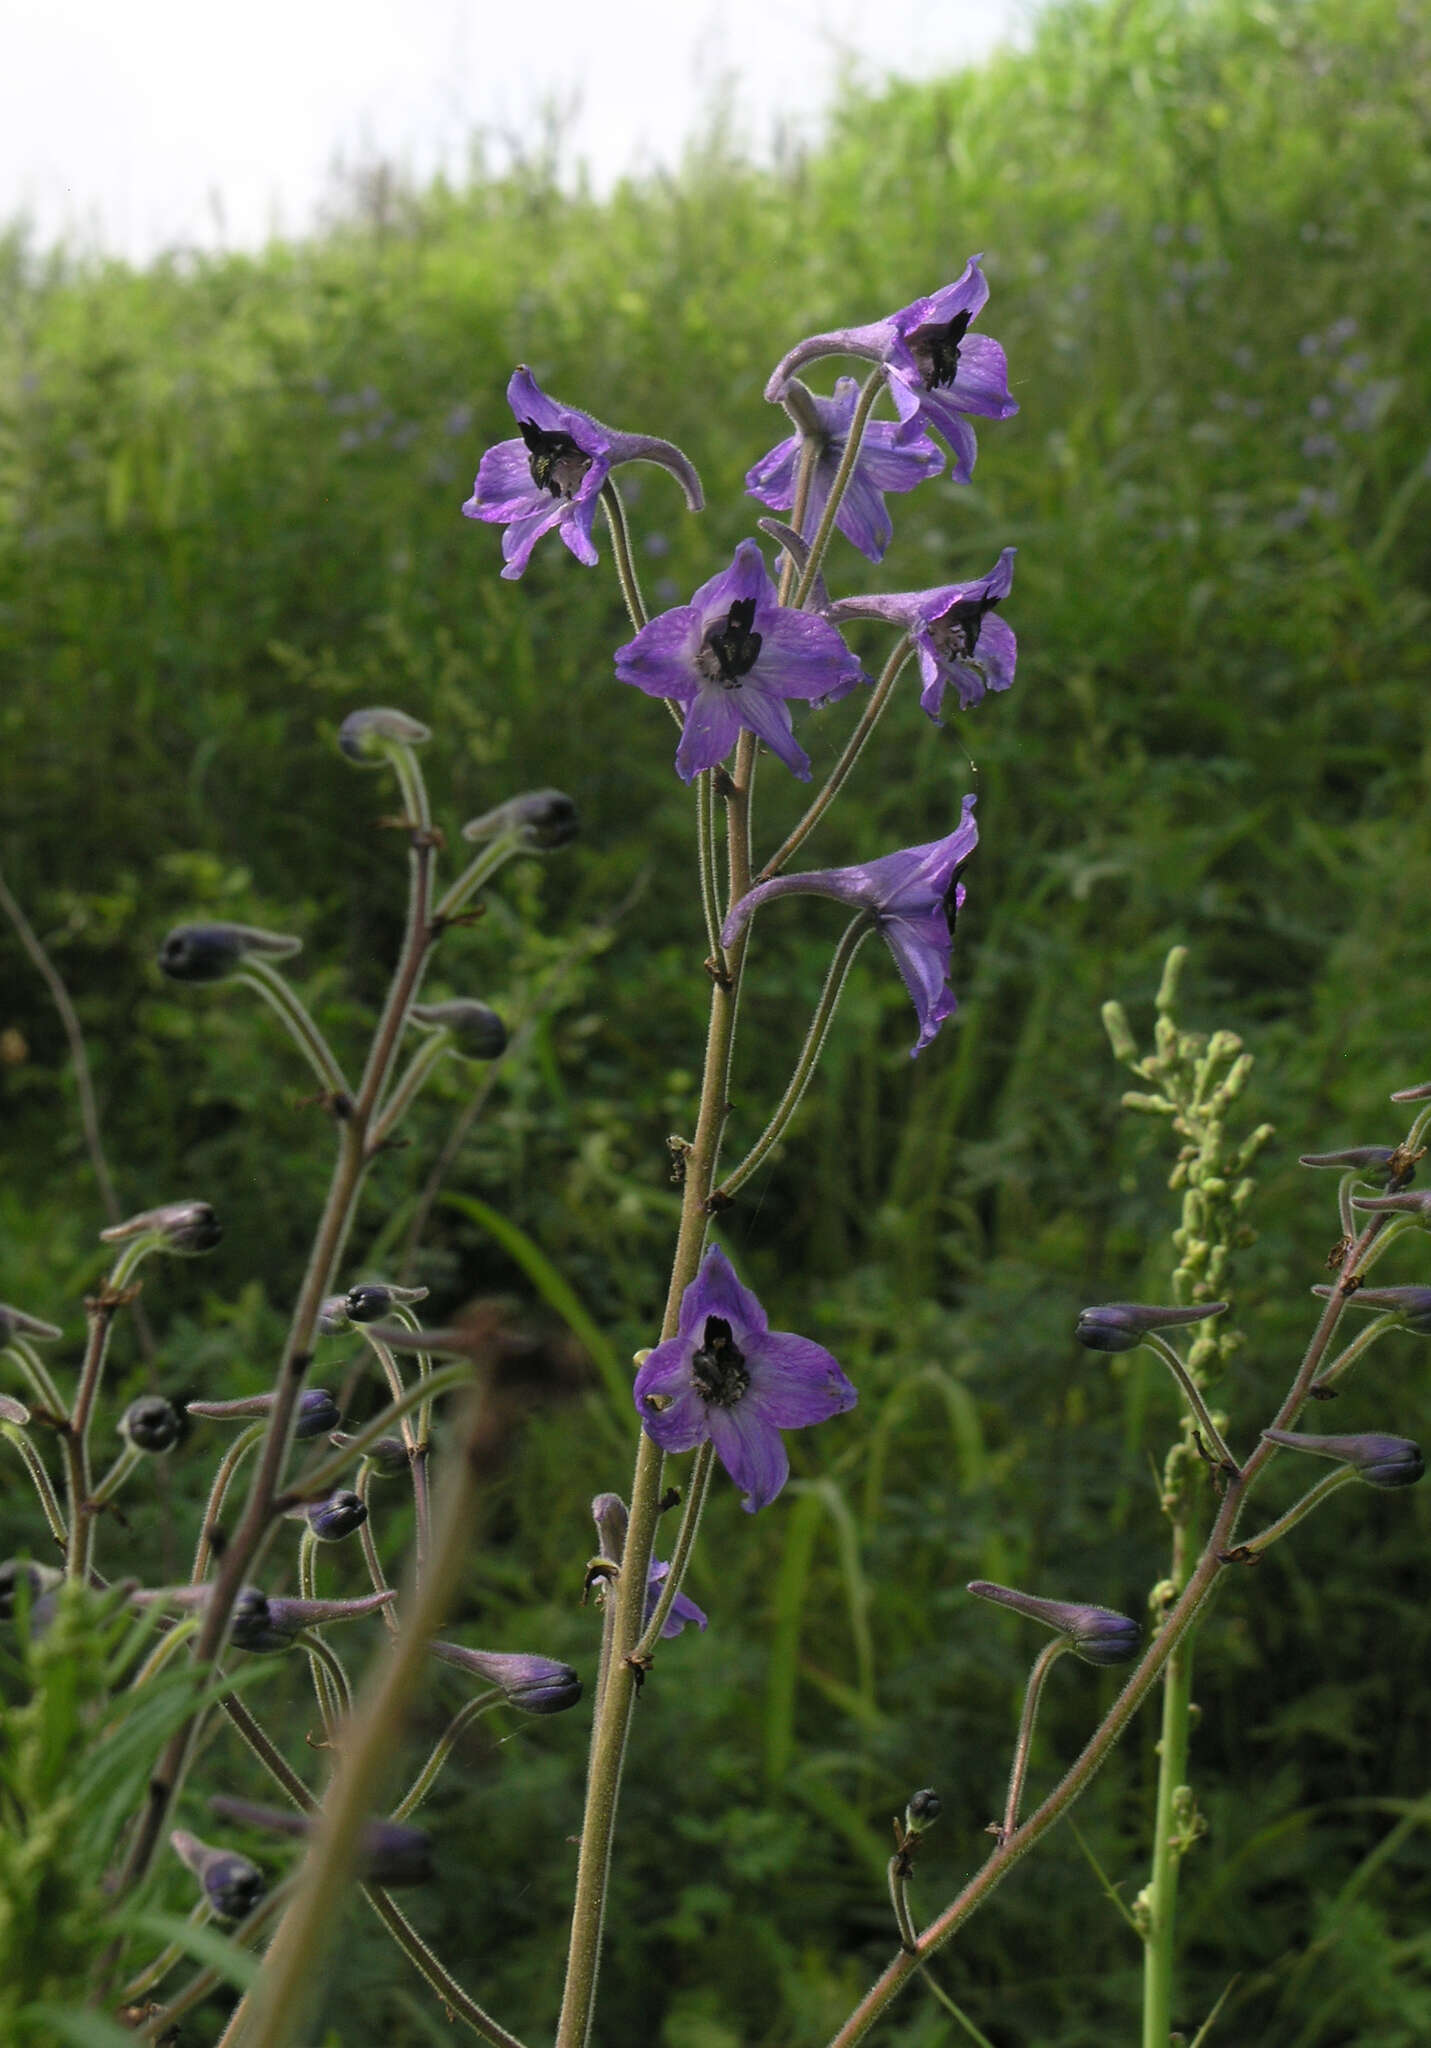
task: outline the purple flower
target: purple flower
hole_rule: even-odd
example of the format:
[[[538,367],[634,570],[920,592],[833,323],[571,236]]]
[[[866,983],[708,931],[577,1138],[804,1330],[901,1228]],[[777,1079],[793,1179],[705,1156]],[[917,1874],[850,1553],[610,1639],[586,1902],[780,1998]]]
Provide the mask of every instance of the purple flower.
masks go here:
[[[713,1246],[683,1297],[677,1335],[652,1349],[633,1384],[635,1404],[647,1434],[665,1451],[681,1453],[709,1440],[724,1467],[745,1493],[743,1505],[749,1513],[771,1502],[783,1487],[790,1468],[780,1430],[807,1426],[849,1409],[857,1399],[856,1391],[828,1350],[796,1334],[771,1331],[758,1299],[740,1284],[724,1252]]]
[[[518,420],[521,438],[500,443],[482,455],[472,497],[461,507],[466,517],[506,526],[502,541],[504,579],[521,577],[537,541],[555,527],[569,550],[588,567],[598,559],[591,535],[601,490],[612,468],[622,462],[644,460],[662,464],[680,480],[691,511],[703,509],[700,481],[692,465],[674,444],[648,436],[621,433],[545,395],[524,365],[509,380],[507,398]]]
[[[944,455],[929,438],[918,417],[895,424],[879,421],[866,425],[851,475],[836,515],[836,526],[859,551],[875,562],[881,561],[892,536],[892,524],[884,503],[884,492],[907,492],[944,468]],[[802,537],[814,538],[846,447],[859,392],[856,379],[841,376],[830,399],[811,394],[795,379],[786,390],[785,403],[804,431],[779,444],[746,474],[746,491],[774,510],[788,510],[794,507],[803,437],[813,438],[820,444],[811,479]]]
[[[956,877],[978,842],[973,812],[975,796],[964,797],[961,824],[946,838],[897,852],[863,865],[777,877],[756,886],[735,905],[721,934],[726,946],[761,902],[790,892],[825,895],[869,914],[894,957],[917,1012],[921,1031],[911,1056],[923,1050],[958,1005],[948,981],[954,919],[965,898],[965,887]]]
[[[1006,357],[1000,344],[968,330],[988,299],[988,286],[979,267],[980,258],[972,257],[956,282],[874,323],[818,335],[801,342],[784,357],[768,381],[765,396],[779,402],[794,372],[813,359],[829,355],[849,355],[884,364],[891,396],[902,423],[918,418],[947,442],[955,458],[954,482],[968,482],[978,449],[965,413],[1004,420],[1019,411],[1008,390]]]
[[[615,654],[617,677],[653,696],[669,699],[686,708],[685,726],[674,764],[686,782],[725,759],[741,728],[755,733],[801,780],[810,778],[810,760],[794,739],[788,699],[825,702],[845,694],[865,677],[833,626],[813,614],[780,605],[758,544],[741,541],[730,569],[702,584],[689,603],[658,616]]]
[[[1014,633],[993,611],[1011,589],[1015,549],[1006,547],[987,576],[975,581],[913,593],[859,596],[838,600],[826,615],[838,623],[850,618],[876,618],[904,629],[917,651],[923,680],[921,707],[938,724],[945,688],[954,685],[962,709],[978,703],[987,690],[1003,691],[1013,682],[1017,647]]]
[[[688,1623],[693,1624],[703,1631],[708,1627],[708,1615],[683,1592],[677,1592],[661,1631],[661,1639],[677,1637]],[[648,1624],[654,1612],[670,1569],[668,1562],[652,1560],[650,1564],[643,1625]]]

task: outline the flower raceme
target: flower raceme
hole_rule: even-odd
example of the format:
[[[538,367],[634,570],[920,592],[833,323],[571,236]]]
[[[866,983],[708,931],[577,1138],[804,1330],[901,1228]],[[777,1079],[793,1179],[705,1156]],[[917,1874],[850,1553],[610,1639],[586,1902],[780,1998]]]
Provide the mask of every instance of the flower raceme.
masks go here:
[[[669,469],[681,484],[690,510],[701,511],[704,499],[696,470],[677,447],[656,437],[623,433],[605,426],[587,414],[556,401],[542,391],[528,368],[520,366],[509,381],[507,396],[518,423],[521,437],[492,446],[481,458],[472,496],[462,507],[465,517],[504,526],[502,578],[512,580],[523,575],[537,541],[555,528],[569,551],[587,567],[599,559],[591,535],[600,495],[613,466],[630,461],[650,461]]]
[[[791,380],[783,400],[802,431],[777,445],[746,474],[746,491],[774,511],[794,508],[802,450],[808,439],[817,445],[801,531],[807,541],[815,536],[847,445],[860,390],[855,378],[840,377],[829,399],[808,392],[798,380]],[[867,424],[836,515],[836,527],[872,562],[882,561],[893,531],[883,494],[909,491],[944,468],[944,457],[917,417],[896,423],[873,421]]]
[[[735,905],[720,936],[727,947],[760,904],[779,895],[806,893],[827,896],[868,914],[892,953],[916,1009],[920,1030],[912,1055],[923,1051],[958,1005],[949,982],[953,924],[965,897],[964,885],[956,878],[977,844],[973,794],[964,798],[960,825],[947,837],[851,867],[781,876],[757,885]]]
[[[741,541],[730,568],[701,585],[689,604],[660,614],[615,654],[618,679],[685,708],[685,722],[674,765],[686,782],[725,759],[742,728],[755,734],[802,780],[810,777],[810,761],[794,737],[788,699],[827,703],[848,693],[865,675],[834,627],[813,614],[780,605],[758,544]]]
[[[1014,680],[1017,644],[1013,631],[994,611],[1011,590],[1015,549],[1005,548],[989,575],[975,581],[911,593],[876,594],[839,599],[825,615],[837,625],[854,618],[872,618],[906,631],[918,656],[923,684],[920,704],[933,721],[939,723],[945,689],[953,685],[961,709],[969,709],[989,691],[1005,691]]]
[[[777,364],[764,393],[773,403],[783,399],[795,372],[811,361],[830,355],[853,356],[883,365],[889,391],[901,423],[917,419],[945,439],[955,458],[953,482],[969,482],[977,451],[975,435],[965,414],[1004,420],[1019,411],[1008,390],[1006,357],[997,341],[968,331],[988,300],[988,287],[977,256],[971,258],[957,281],[877,322],[816,335],[799,343]]]
[[[739,1281],[724,1251],[713,1245],[683,1296],[676,1335],[655,1347],[642,1364],[633,1388],[635,1404],[646,1433],[666,1452],[688,1451],[707,1441],[745,1496],[742,1504],[749,1513],[775,1500],[789,1475],[789,1462],[780,1431],[808,1426],[850,1409],[857,1399],[856,1391],[828,1350],[794,1333],[771,1331],[761,1303]]]

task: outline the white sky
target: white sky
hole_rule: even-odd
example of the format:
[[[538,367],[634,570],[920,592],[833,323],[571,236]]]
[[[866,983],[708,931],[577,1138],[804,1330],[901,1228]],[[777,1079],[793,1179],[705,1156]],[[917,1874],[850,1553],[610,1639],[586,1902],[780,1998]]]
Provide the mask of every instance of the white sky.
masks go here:
[[[142,260],[164,247],[259,245],[273,232],[302,232],[332,184],[333,165],[389,158],[416,175],[464,164],[472,131],[537,140],[543,99],[576,108],[569,159],[584,158],[602,185],[629,167],[673,162],[723,80],[738,80],[735,117],[745,143],[761,148],[782,119],[808,131],[842,62],[866,77],[927,74],[954,67],[1019,34],[1032,0],[604,0],[257,0],[0,0],[0,223],[26,213],[43,244],[63,236]]]

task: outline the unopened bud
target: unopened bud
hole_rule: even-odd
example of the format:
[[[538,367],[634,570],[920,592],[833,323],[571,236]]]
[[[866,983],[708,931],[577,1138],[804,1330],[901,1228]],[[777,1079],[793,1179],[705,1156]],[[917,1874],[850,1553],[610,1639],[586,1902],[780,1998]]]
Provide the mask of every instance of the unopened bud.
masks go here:
[[[294,1430],[294,1441],[308,1440],[332,1431],[342,1418],[329,1390],[315,1387],[305,1389],[299,1397]],[[271,1392],[220,1402],[197,1400],[186,1404],[189,1415],[216,1421],[247,1420],[265,1417],[271,1412],[277,1395]]]
[[[1124,1008],[1120,1003],[1111,1000],[1104,1003],[1101,1010],[1101,1018],[1115,1058],[1124,1063],[1131,1063],[1137,1059],[1137,1045],[1129,1026]]]
[[[303,1512],[312,1535],[321,1542],[340,1542],[356,1532],[368,1519],[368,1509],[363,1500],[354,1491],[338,1488],[321,1500],[308,1503]]]
[[[23,1427],[28,1424],[31,1418],[29,1409],[21,1402],[8,1395],[0,1395],[0,1422],[5,1422],[17,1427]]]
[[[301,939],[239,924],[217,922],[184,924],[169,931],[158,953],[158,967],[169,978],[180,982],[205,983],[223,979],[238,971],[249,957],[276,959],[289,957],[301,951]]]
[[[120,1435],[137,1450],[154,1455],[170,1452],[183,1434],[183,1420],[178,1412],[165,1398],[149,1395],[140,1397],[130,1404],[121,1418],[118,1427]]]
[[[1420,1446],[1410,1439],[1374,1433],[1350,1435],[1320,1435],[1267,1428],[1262,1437],[1281,1446],[1340,1461],[1352,1468],[1358,1480],[1381,1489],[1394,1489],[1418,1483],[1426,1470]]]
[[[1415,1217],[1424,1224],[1431,1225],[1431,1190],[1423,1189],[1372,1196],[1352,1196],[1350,1205],[1357,1211],[1376,1214],[1405,1214]]]
[[[596,1496],[591,1503],[591,1510],[600,1543],[602,1556],[616,1563],[620,1562],[623,1555],[628,1523],[628,1510],[625,1502],[617,1494],[608,1492]]]
[[[424,1830],[385,1819],[370,1819],[360,1830],[357,1853],[358,1873],[363,1880],[387,1887],[426,1882],[434,1875],[430,1838]],[[254,1829],[296,1840],[310,1839],[319,1817],[282,1810],[225,1795],[214,1795],[208,1800],[212,1810],[223,1818]]]
[[[507,1027],[496,1011],[477,999],[455,999],[432,1004],[413,1004],[410,1014],[415,1022],[432,1029],[444,1029],[451,1034],[455,1051],[471,1059],[489,1061],[498,1058],[505,1050],[509,1041]]]
[[[1379,1185],[1384,1185],[1397,1170],[1393,1164],[1398,1158],[1398,1148],[1376,1145],[1355,1147],[1319,1154],[1300,1155],[1299,1163],[1306,1167],[1358,1172],[1361,1177]]]
[[[1431,1335],[1431,1287],[1408,1285],[1382,1287],[1363,1287],[1345,1296],[1348,1303],[1364,1309],[1383,1310],[1396,1316],[1401,1325],[1413,1333]],[[1340,1290],[1324,1285],[1317,1285],[1310,1290],[1319,1297],[1328,1298]]]
[[[912,1795],[905,1808],[905,1827],[908,1834],[919,1834],[936,1821],[942,1810],[942,1802],[934,1788],[924,1788]]]
[[[345,1334],[353,1325],[346,1307],[346,1296],[336,1295],[324,1299],[320,1306],[316,1324],[316,1331],[319,1336],[329,1337]]]
[[[211,1206],[204,1201],[182,1201],[164,1205],[138,1214],[98,1233],[104,1243],[129,1243],[142,1238],[151,1239],[154,1248],[185,1256],[197,1255],[210,1251],[222,1240],[222,1228]]]
[[[268,1599],[260,1589],[246,1586],[240,1592],[235,1602],[231,1617],[230,1642],[233,1647],[253,1652],[274,1652],[287,1650],[292,1646],[294,1631],[280,1626],[272,1620]]]
[[[385,1436],[367,1445],[362,1454],[377,1474],[382,1477],[394,1477],[409,1471],[411,1462],[405,1442],[398,1436]],[[357,1440],[352,1436],[339,1431],[331,1435],[330,1440],[335,1448],[346,1449]]]
[[[236,1853],[207,1845],[185,1830],[174,1830],[170,1837],[171,1845],[199,1881],[210,1908],[220,1920],[235,1921],[245,1918],[264,1897],[267,1887],[262,1872],[246,1858]]]
[[[578,835],[579,819],[576,805],[569,796],[555,789],[542,789],[517,796],[463,826],[462,837],[469,841],[480,841],[512,832],[526,850],[549,851],[565,845]]]
[[[1088,1307],[1080,1312],[1074,1334],[1079,1342],[1093,1350],[1112,1353],[1128,1352],[1137,1347],[1150,1330],[1195,1324],[1226,1311],[1226,1302],[1213,1302],[1189,1306],[1149,1306],[1127,1303],[1117,1303]]]
[[[408,1288],[381,1282],[367,1282],[353,1287],[344,1298],[344,1307],[351,1322],[364,1324],[379,1322],[396,1306],[410,1306],[426,1299],[429,1291],[426,1287]]]
[[[1129,1661],[1137,1652],[1142,1634],[1138,1623],[1129,1617],[1101,1607],[1045,1599],[987,1582],[974,1581],[966,1588],[972,1594],[1035,1618],[1064,1637],[1072,1651],[1084,1661],[1103,1667]]]
[[[581,1682],[573,1668],[555,1660],[533,1654],[485,1652],[435,1640],[428,1647],[439,1660],[477,1676],[503,1693],[506,1703],[522,1712],[539,1715],[556,1714],[576,1704],[581,1695]]]
[[[396,746],[413,747],[426,743],[432,737],[429,728],[399,710],[386,707],[373,707],[354,711],[344,718],[338,732],[338,744],[345,757],[361,767],[380,767]]]

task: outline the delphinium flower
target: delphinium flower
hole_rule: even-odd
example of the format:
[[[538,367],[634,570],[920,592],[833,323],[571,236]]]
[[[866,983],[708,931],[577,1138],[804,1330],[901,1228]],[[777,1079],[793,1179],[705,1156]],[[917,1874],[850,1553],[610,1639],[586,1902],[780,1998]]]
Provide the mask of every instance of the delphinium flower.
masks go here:
[[[802,450],[808,438],[819,449],[811,469],[805,514],[800,531],[807,540],[815,536],[848,440],[859,391],[855,378],[839,377],[830,399],[811,393],[796,379],[788,385],[783,399],[802,431],[777,445],[746,473],[746,491],[775,511],[794,507]],[[838,530],[871,561],[880,562],[892,536],[892,524],[883,500],[886,492],[907,492],[942,470],[945,458],[917,418],[895,423],[875,420],[867,424],[835,518]]]
[[[724,1251],[712,1246],[682,1298],[677,1334],[649,1352],[634,1381],[634,1400],[645,1431],[663,1450],[680,1453],[709,1440],[725,1469],[745,1493],[743,1507],[752,1512],[775,1499],[787,1479],[790,1465],[780,1431],[807,1426],[848,1410],[857,1401],[856,1391],[831,1354],[813,1341],[791,1333],[771,1331],[761,1303],[739,1281]]]
[[[700,586],[690,603],[660,614],[615,654],[617,677],[654,697],[666,698],[685,708],[685,726],[676,756],[676,769],[686,782],[725,759],[742,728],[756,734],[801,780],[810,778],[810,760],[794,738],[788,699],[825,703],[848,693],[864,675],[834,627],[813,614],[780,605],[758,544],[741,541],[730,568]]]
[[[920,1029],[912,1054],[922,1051],[958,1005],[948,979],[955,918],[965,899],[965,886],[956,878],[977,844],[973,795],[964,798],[960,825],[947,837],[851,867],[780,876],[758,885],[736,903],[722,932],[722,943],[728,946],[755,909],[774,896],[799,893],[821,894],[868,913],[893,955],[917,1012]]]
[[[990,573],[981,579],[918,592],[856,596],[838,600],[825,614],[836,624],[855,618],[874,618],[907,632],[917,652],[923,684],[921,706],[939,724],[945,689],[952,685],[964,710],[979,702],[987,691],[1007,690],[1014,678],[1017,644],[1013,631],[994,611],[1011,589],[1015,549],[1005,548]]]
[[[663,1639],[678,1637],[688,1623],[703,1631],[708,1627],[708,1617],[703,1609],[681,1590],[675,1595],[660,1634]],[[652,1559],[649,1567],[647,1593],[642,1625],[650,1623],[670,1571],[668,1562]]]
[[[521,438],[498,443],[481,457],[472,497],[461,507],[466,517],[504,526],[502,577],[509,580],[522,576],[537,540],[555,528],[571,553],[587,567],[599,559],[591,535],[601,491],[613,467],[627,461],[653,461],[670,470],[681,483],[690,509],[698,512],[704,504],[699,479],[692,465],[674,444],[650,436],[621,433],[545,395],[526,366],[518,367],[509,382],[507,396],[518,423]]]
[[[1006,354],[995,340],[968,330],[989,298],[978,256],[971,258],[957,281],[877,322],[816,335],[797,344],[776,367],[765,389],[768,400],[781,401],[794,373],[811,360],[830,355],[853,356],[885,365],[889,391],[901,422],[917,418],[946,441],[955,457],[954,482],[968,482],[978,450],[968,414],[1003,420],[1019,410],[1008,390]]]

